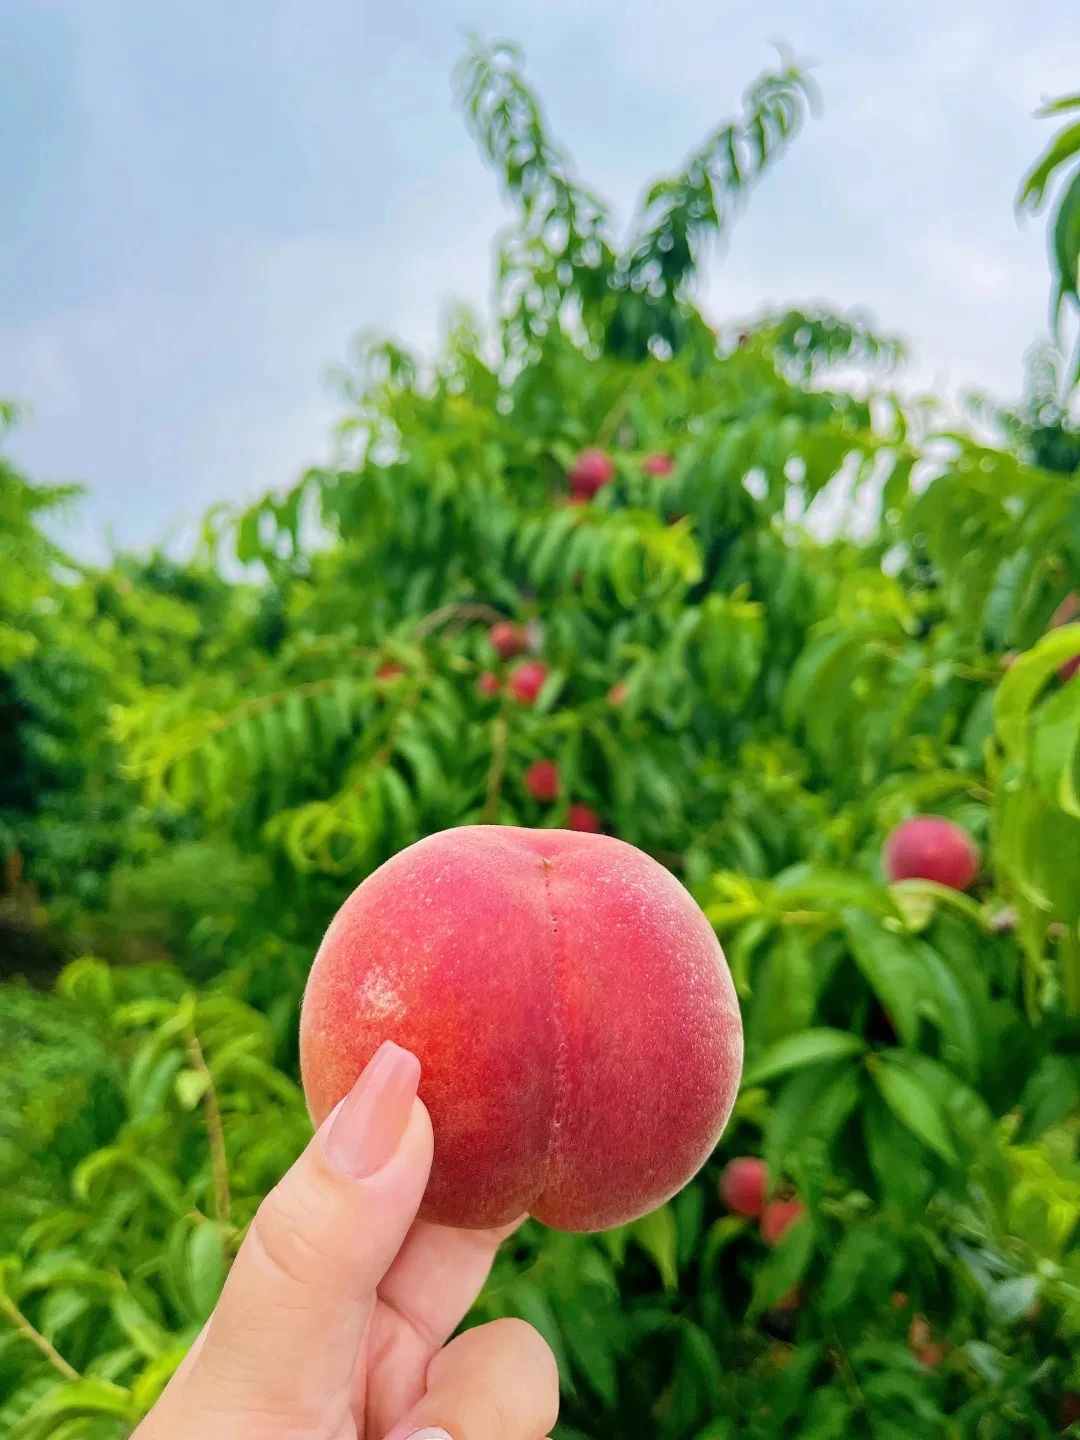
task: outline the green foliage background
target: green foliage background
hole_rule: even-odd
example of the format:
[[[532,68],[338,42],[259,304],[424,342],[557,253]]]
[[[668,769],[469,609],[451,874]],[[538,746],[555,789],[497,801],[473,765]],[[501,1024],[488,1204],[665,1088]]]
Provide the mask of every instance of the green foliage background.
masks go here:
[[[675,1202],[623,1231],[573,1238],[529,1224],[501,1259],[475,1318],[517,1313],[541,1328],[561,1362],[564,1437],[633,1434],[702,1440],[1050,1436],[1070,1422],[1066,1393],[1080,1386],[1080,683],[1057,673],[1080,648],[1080,624],[1046,627],[1065,596],[1080,586],[1080,478],[1074,435],[1043,367],[1028,406],[979,439],[891,389],[901,347],[841,313],[777,313],[717,332],[694,304],[695,274],[753,186],[794,140],[815,97],[796,67],[763,77],[681,170],[651,187],[625,236],[552,138],[512,49],[475,49],[458,75],[466,115],[515,216],[499,252],[496,324],[456,315],[434,361],[370,338],[341,382],[348,402],[335,463],[237,516],[213,512],[192,560],[118,558],[104,570],[73,564],[46,539],[41,522],[72,494],[33,485],[0,460],[1,965],[0,1010],[0,1432],[32,1440],[113,1440],[145,1412],[212,1307],[246,1221],[310,1132],[296,1078],[295,1019],[306,970],[330,914],[366,872],[424,833],[470,822],[562,825],[571,800],[593,806],[608,829],[667,863],[699,898],[725,945],[743,1002],[749,1058],[743,1092],[719,1153]],[[893,824],[920,810],[950,815],[976,837],[984,862],[971,895],[881,881],[880,846]],[[764,1155],[774,1187],[803,1197],[809,1214],[770,1252],[751,1223],[723,1213],[715,1188],[721,1164],[740,1152]],[[502,616],[524,623],[550,674],[535,707],[478,692],[482,672],[502,673],[485,633]],[[586,444],[610,451],[618,474],[590,505],[569,506],[566,470]],[[523,770],[536,757],[559,760],[564,798],[540,807],[523,791]],[[929,1369],[908,1344],[912,1319],[922,1316],[944,1358]],[[648,476],[641,461],[659,452],[676,460],[670,478]],[[857,392],[836,377],[852,364],[870,380]]]

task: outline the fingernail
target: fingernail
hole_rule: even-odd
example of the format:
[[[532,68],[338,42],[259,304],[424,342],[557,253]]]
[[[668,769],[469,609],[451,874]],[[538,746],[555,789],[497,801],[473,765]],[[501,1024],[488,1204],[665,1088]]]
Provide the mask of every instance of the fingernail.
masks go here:
[[[383,1042],[333,1117],[325,1143],[325,1155],[335,1168],[355,1178],[365,1178],[383,1167],[395,1153],[407,1125],[420,1078],[420,1063],[414,1055],[391,1042]]]
[[[386,1436],[384,1440],[452,1440],[447,1431],[440,1427],[428,1426],[417,1428],[404,1421],[397,1426]]]

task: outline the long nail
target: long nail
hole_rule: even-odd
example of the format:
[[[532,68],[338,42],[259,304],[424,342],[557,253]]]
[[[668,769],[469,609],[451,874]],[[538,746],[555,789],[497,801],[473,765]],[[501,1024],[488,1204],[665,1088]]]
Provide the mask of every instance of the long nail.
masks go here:
[[[447,1431],[440,1427],[432,1426],[415,1427],[407,1422],[403,1422],[392,1429],[384,1440],[452,1440]]]
[[[420,1078],[420,1063],[414,1055],[391,1042],[383,1042],[333,1117],[325,1142],[325,1155],[335,1168],[355,1178],[365,1178],[379,1170],[392,1158],[406,1129]]]

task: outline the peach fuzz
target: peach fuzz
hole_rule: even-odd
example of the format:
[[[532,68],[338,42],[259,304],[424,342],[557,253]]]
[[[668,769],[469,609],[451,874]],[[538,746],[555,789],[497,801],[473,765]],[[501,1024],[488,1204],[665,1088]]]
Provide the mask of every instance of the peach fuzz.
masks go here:
[[[732,981],[714,932],[685,888],[656,861],[615,838],[562,831],[474,825],[431,835],[389,860],[352,893],[333,920],[315,959],[301,1010],[300,1054],[305,1093],[315,1123],[331,1111],[383,1040],[392,1040],[417,1054],[423,1067],[419,1093],[433,1119],[436,1157],[421,1216],[439,1223],[475,1228],[504,1224],[527,1212],[553,1227],[581,1231],[615,1226],[648,1212],[680,1189],[709,1157],[734,1104],[742,1063],[742,1026]]]

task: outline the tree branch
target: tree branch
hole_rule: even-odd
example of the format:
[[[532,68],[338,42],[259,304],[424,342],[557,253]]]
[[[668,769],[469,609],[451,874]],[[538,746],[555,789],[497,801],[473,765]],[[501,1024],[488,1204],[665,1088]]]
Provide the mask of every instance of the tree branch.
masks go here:
[[[14,1301],[8,1295],[0,1294],[0,1309],[8,1316],[17,1332],[38,1350],[51,1366],[68,1381],[77,1381],[83,1378],[59,1353],[51,1343],[30,1321]]]
[[[227,1155],[221,1113],[215,1086],[200,1043],[193,1029],[188,1035],[187,1052],[190,1067],[201,1075],[204,1081],[202,1100],[208,1136],[213,1176],[216,1214],[219,1221],[228,1222],[231,1214],[231,1194]]]

